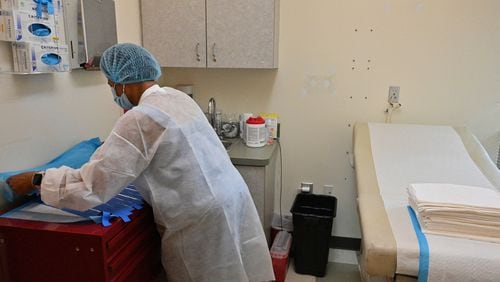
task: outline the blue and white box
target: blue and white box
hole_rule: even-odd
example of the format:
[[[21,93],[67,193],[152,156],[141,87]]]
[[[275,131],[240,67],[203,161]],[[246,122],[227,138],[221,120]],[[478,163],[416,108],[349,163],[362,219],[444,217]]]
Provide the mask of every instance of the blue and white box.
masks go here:
[[[61,0],[4,0],[0,0],[0,9],[7,10],[18,10],[37,11],[48,14],[53,15],[57,15],[61,12],[63,8]]]
[[[16,42],[12,44],[13,52],[17,53],[13,56],[16,60],[14,63],[14,69],[19,72],[26,73],[51,72],[66,72],[70,70],[69,50],[67,44],[49,44],[33,42]]]
[[[55,15],[59,15],[62,11],[62,5],[61,0],[0,0],[0,9],[7,10],[21,10],[35,12],[38,16]]]
[[[41,17],[37,17],[35,12],[29,11],[17,10],[7,11],[2,9],[2,18],[5,25],[9,24],[13,25],[11,29],[6,30],[3,35],[0,35],[0,40],[8,41],[25,42],[54,43],[64,43],[63,22],[59,22],[60,17],[58,16],[45,15]],[[0,34],[2,34],[1,29]]]
[[[37,17],[35,12],[18,10],[13,10],[12,12],[15,22],[15,32],[16,36],[15,41],[49,43],[58,43],[61,39],[61,28],[59,25],[59,21],[57,16],[48,15],[44,15],[41,17]]]

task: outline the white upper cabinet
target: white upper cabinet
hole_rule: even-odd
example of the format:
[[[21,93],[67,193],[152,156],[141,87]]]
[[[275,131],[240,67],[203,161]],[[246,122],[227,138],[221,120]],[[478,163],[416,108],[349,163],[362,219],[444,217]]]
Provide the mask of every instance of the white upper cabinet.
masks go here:
[[[143,42],[143,46],[154,54],[157,59],[162,66],[175,67],[206,67],[206,29],[205,0],[142,0],[141,5]]]
[[[162,66],[173,67],[248,68],[278,68],[278,58],[279,0],[182,0],[142,0],[142,13],[143,45],[154,54]]]

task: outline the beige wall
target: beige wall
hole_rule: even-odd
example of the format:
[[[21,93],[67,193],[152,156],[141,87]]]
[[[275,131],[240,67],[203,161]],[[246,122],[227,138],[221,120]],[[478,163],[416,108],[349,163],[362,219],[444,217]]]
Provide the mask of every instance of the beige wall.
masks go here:
[[[117,16],[117,25],[118,41],[122,43],[126,42],[138,44],[142,44],[142,38],[140,10],[140,0],[115,0],[115,8]]]
[[[383,121],[388,85],[401,86],[402,110],[393,116],[393,122],[468,125],[492,148],[500,136],[500,55],[500,2],[495,0],[383,1],[281,0],[280,63],[278,70],[223,70],[165,69],[164,84],[195,83],[195,98],[204,109],[210,96],[217,97],[218,105],[226,112],[254,112],[275,111],[281,115],[284,168],[284,188],[283,210],[288,211],[300,181],[314,181],[316,191],[321,192],[323,184],[334,184],[339,206],[333,235],[355,237],[360,236],[356,211],[354,173],[350,165],[352,124],[358,121]],[[79,140],[95,136],[106,137],[119,114],[111,99],[104,77],[98,72],[75,71],[71,73],[21,76],[0,75],[0,170],[16,169],[43,163]],[[119,42],[141,42],[139,0],[119,0],[116,4]]]
[[[98,72],[73,71],[69,73],[26,75],[14,75],[0,74],[0,171],[7,171],[34,167],[44,164],[75,144],[82,140],[98,136],[102,139],[106,138],[116,119],[119,115],[119,110],[113,103],[109,89],[106,85],[104,77]],[[0,207],[3,202],[0,196]]]
[[[243,70],[165,69],[164,83],[171,85],[182,83],[194,83],[195,98],[205,110],[209,98],[213,96],[224,112],[279,112],[281,119],[282,129],[284,197],[283,210],[288,211],[294,198],[295,190],[301,181],[313,181],[317,192],[323,192],[323,184],[333,184],[339,204],[333,235],[359,237],[360,233],[357,216],[354,172],[350,165],[352,125],[357,121],[383,122],[389,85],[400,85],[402,109],[393,115],[392,122],[435,124],[469,125],[483,140],[494,139],[498,142],[500,127],[500,20],[500,1],[493,0],[383,1],[281,0],[279,70]],[[492,154],[494,145],[489,145]]]

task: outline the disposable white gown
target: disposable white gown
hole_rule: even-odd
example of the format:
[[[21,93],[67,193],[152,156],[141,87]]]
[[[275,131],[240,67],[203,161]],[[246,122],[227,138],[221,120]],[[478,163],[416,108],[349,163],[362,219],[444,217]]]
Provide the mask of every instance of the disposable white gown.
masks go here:
[[[271,260],[263,230],[246,184],[231,162],[223,146],[209,124],[204,114],[193,100],[185,94],[172,88],[161,88],[155,85],[144,92],[138,105],[121,117],[105,142],[82,168],[77,170],[66,167],[47,170],[41,186],[42,201],[53,206],[84,210],[102,204],[120,192],[121,188],[133,182],[138,188],[144,198],[153,208],[156,222],[162,237],[162,258],[168,281],[263,281],[274,280]]]

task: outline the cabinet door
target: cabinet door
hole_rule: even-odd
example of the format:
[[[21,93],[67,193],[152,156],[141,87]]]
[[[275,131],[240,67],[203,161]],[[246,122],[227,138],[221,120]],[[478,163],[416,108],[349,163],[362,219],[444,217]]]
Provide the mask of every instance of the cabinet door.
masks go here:
[[[206,67],[206,59],[205,0],[142,0],[141,3],[143,46],[154,54],[161,66],[168,67]]]
[[[277,0],[207,0],[207,63],[208,67],[232,68],[273,68],[277,67],[275,63],[275,56],[277,48],[277,27],[275,15],[277,7]]]

